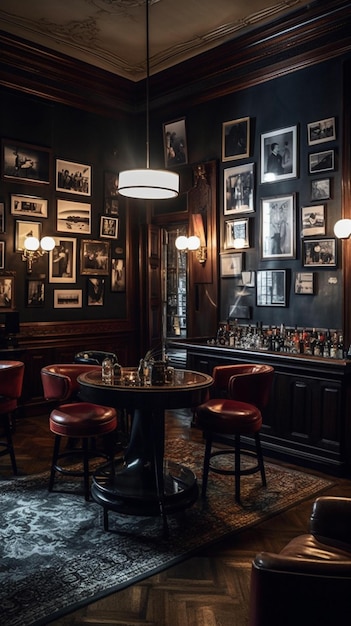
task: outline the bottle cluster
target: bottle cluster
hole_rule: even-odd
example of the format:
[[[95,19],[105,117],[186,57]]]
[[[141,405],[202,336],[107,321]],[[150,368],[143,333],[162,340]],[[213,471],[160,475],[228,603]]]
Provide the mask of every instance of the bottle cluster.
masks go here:
[[[208,341],[209,344],[225,346],[243,350],[266,351],[315,356],[326,358],[345,359],[343,336],[340,331],[335,331],[315,329],[287,328],[282,324],[278,327],[273,326],[265,327],[261,324],[240,326],[236,320],[232,323],[221,322],[217,332],[216,338]]]

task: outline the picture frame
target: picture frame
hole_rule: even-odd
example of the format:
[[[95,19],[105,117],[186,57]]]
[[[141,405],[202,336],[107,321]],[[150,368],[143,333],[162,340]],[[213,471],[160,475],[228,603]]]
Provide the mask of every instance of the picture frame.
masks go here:
[[[309,174],[313,174],[328,171],[334,170],[335,166],[335,151],[332,149],[326,151],[314,153],[309,154]]]
[[[286,287],[287,281],[286,270],[278,269],[280,270],[257,270],[256,275],[256,281],[257,285],[256,292],[256,302],[257,306],[276,306],[283,307],[287,306],[287,296],[286,298],[287,291]]]
[[[244,249],[250,247],[249,238],[249,219],[247,218],[239,219],[227,220],[224,225],[225,229],[224,240],[224,250],[233,249]]]
[[[247,213],[254,212],[254,163],[247,164],[224,169],[224,215]]]
[[[49,148],[41,147],[8,139],[2,139],[2,178],[14,181],[21,183],[47,185],[51,183],[52,157],[52,153]]]
[[[100,216],[100,237],[103,238],[118,239],[119,233],[119,218],[108,216]]]
[[[82,275],[105,276],[109,274],[110,254],[110,242],[95,240],[81,240],[80,273]]]
[[[26,307],[30,308],[34,308],[43,307],[45,303],[45,279],[41,277],[33,277],[27,279],[26,300]]]
[[[126,266],[125,259],[121,258],[112,258],[111,263],[111,292],[125,292],[126,288]]]
[[[0,200],[0,234],[4,234],[5,232],[5,213],[6,215],[5,206],[5,202],[4,202]]]
[[[106,171],[104,174],[104,212],[106,215],[119,216],[119,200],[118,191],[119,177],[118,173]]]
[[[337,267],[337,253],[336,238],[321,238],[319,239],[308,239],[303,240],[303,266],[306,267]]]
[[[309,146],[331,141],[336,140],[336,134],[335,117],[325,118],[325,119],[309,123],[307,125],[308,144]]]
[[[32,236],[36,237],[40,242],[41,236],[41,232],[42,226],[41,222],[30,222],[28,221],[16,220],[15,225],[15,252],[22,252],[24,249],[24,242],[27,236]]]
[[[47,218],[48,216],[48,200],[44,198],[36,197],[38,196],[21,195],[11,194],[10,212],[13,216],[20,215],[28,217],[32,216],[36,217]]]
[[[311,201],[316,202],[322,200],[327,200],[331,198],[331,178],[324,178],[322,179],[315,179],[311,180]]]
[[[320,235],[324,236],[326,231],[325,214],[325,205],[322,204],[318,205],[301,207],[301,237],[307,237]]]
[[[243,265],[243,253],[239,252],[238,253],[222,254],[220,256],[220,270],[222,278],[228,277],[232,278],[237,276],[241,276]]]
[[[82,308],[82,289],[54,289],[54,308],[66,308],[64,309],[73,308]]]
[[[78,163],[61,159],[56,159],[56,191],[61,192],[80,195],[81,196],[91,196],[91,167],[90,165]]]
[[[77,241],[75,238],[61,237],[55,237],[55,246],[53,250],[49,252],[49,283],[76,283],[77,252]]]
[[[15,310],[15,280],[16,272],[0,272],[0,311]]]
[[[0,243],[0,270],[4,270],[5,268],[5,243],[6,242],[2,241]]]
[[[296,272],[295,275],[294,290],[295,294],[300,295],[313,295],[315,292],[315,272]]]
[[[261,234],[260,238],[262,259],[292,259],[296,258],[296,225],[295,194],[284,195],[261,199]]]
[[[57,199],[57,222],[56,229],[58,232],[77,233],[85,235],[91,233],[91,204],[61,199]]]
[[[104,299],[105,279],[98,277],[88,277],[87,280],[87,306],[104,306]]]
[[[250,117],[243,117],[241,118],[225,122],[222,125],[222,160],[223,162],[250,157]]]
[[[163,126],[164,152],[165,166],[168,167],[187,164],[188,162],[188,152],[187,143],[186,126],[185,117],[177,120],[164,123]]]
[[[297,125],[275,130],[261,134],[261,183],[275,182],[289,179],[297,177]]]

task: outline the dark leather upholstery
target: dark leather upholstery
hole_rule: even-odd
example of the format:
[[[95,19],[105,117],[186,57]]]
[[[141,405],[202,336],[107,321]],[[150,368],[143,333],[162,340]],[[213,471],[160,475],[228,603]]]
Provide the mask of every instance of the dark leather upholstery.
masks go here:
[[[102,368],[98,365],[79,364],[55,364],[44,367],[41,371],[41,376],[45,399],[62,403],[51,411],[49,420],[50,430],[55,434],[55,440],[49,485],[49,492],[53,489],[56,471],[65,474],[82,475],[84,479],[84,489],[85,499],[89,500],[90,487],[89,482],[89,477],[91,473],[89,469],[89,460],[91,456],[104,458],[112,462],[114,454],[114,444],[112,433],[117,429],[117,414],[114,408],[87,402],[78,401],[79,384],[77,380],[80,373]],[[77,456],[77,448],[61,453],[60,452],[61,437],[66,437],[71,440],[76,439],[82,439],[83,471],[71,470],[59,464],[59,460],[71,456]],[[88,441],[103,436],[105,444],[105,451],[97,451],[94,444],[91,451],[89,450]]]
[[[23,362],[17,361],[0,361],[0,422],[4,431],[5,441],[0,441],[0,456],[10,454],[13,473],[17,475],[17,467],[13,444],[11,428],[11,419],[13,412],[17,409],[18,401],[22,393],[24,371],[25,367]]]
[[[285,546],[279,554],[264,552],[257,554],[252,564],[251,581],[249,626],[336,626],[347,624],[350,618],[351,564],[351,498],[323,496],[315,499],[309,525],[309,533],[294,538]]]
[[[76,378],[82,373],[91,370],[95,370],[99,368],[99,365],[76,364],[53,364],[42,368],[41,373],[41,377],[45,400],[63,402],[70,399],[77,398],[79,390],[79,385]]]
[[[217,366],[213,369],[214,383],[210,390],[210,399],[196,408],[196,424],[203,429],[206,443],[203,472],[202,497],[206,495],[209,469],[218,473],[235,474],[235,499],[240,503],[240,476],[260,471],[263,485],[266,486],[266,480],[259,434],[262,424],[262,416],[261,412],[267,405],[269,398],[274,375],[274,370],[271,366],[256,364]],[[231,451],[235,451],[235,465],[233,470],[215,468],[211,463],[211,458],[226,454]],[[249,450],[243,450],[241,444],[241,436],[253,436],[255,440],[256,454]],[[256,456],[257,464],[244,469],[241,468],[240,455]],[[230,445],[233,450],[217,451],[212,451],[212,446],[215,441]]]

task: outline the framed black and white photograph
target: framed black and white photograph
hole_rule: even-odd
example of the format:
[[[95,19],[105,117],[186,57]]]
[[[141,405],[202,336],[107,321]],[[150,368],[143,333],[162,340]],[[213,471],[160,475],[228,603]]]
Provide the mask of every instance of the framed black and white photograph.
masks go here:
[[[45,279],[40,277],[36,278],[34,277],[27,280],[27,287],[26,306],[32,308],[43,307],[45,303]]]
[[[15,272],[2,272],[0,275],[0,310],[15,310]]]
[[[295,283],[294,288],[295,294],[300,295],[313,295],[314,293],[315,273],[311,272],[295,272]]]
[[[117,239],[119,235],[119,218],[112,217],[108,216],[100,216],[100,237],[104,238]]]
[[[125,260],[122,258],[112,258],[111,263],[111,292],[124,292],[126,289],[126,271]]]
[[[308,145],[314,145],[326,142],[335,140],[336,138],[335,117],[332,117],[313,122],[307,124],[308,140]]]
[[[295,194],[261,199],[261,255],[262,259],[293,259],[296,255],[296,221]]]
[[[311,180],[311,201],[315,201],[317,202],[322,200],[326,200],[331,198],[331,178],[324,178],[322,179]]]
[[[1,270],[5,269],[5,242],[1,241],[0,244],[0,268]]]
[[[91,233],[91,205],[87,203],[84,203],[67,200],[57,199],[57,224],[56,228],[58,232],[77,233],[84,235]]]
[[[250,156],[250,117],[244,117],[235,120],[224,122],[222,125],[222,162],[245,158]]]
[[[32,222],[26,221],[16,220],[15,225],[15,251],[20,252],[24,250],[24,242],[27,237],[32,236],[36,237],[40,241],[41,237],[41,233],[42,225],[40,222]]]
[[[243,262],[243,253],[239,252],[238,253],[222,254],[220,256],[220,267],[221,277],[231,277],[229,278],[240,276],[242,272]]]
[[[189,163],[188,162],[187,140],[185,118],[184,118],[163,124],[164,150],[165,166],[170,167]]]
[[[83,196],[91,196],[91,166],[87,165],[60,159],[56,159],[56,191],[65,192],[73,194],[77,194]]]
[[[236,214],[254,212],[254,164],[252,163],[224,169],[224,215]]]
[[[80,260],[81,264],[80,271],[81,275],[109,275],[110,243],[97,240],[81,240],[81,256]]]
[[[10,208],[11,214],[15,216],[18,215],[30,217],[31,216],[46,218],[48,217],[48,200],[46,199],[34,196],[20,195],[11,194],[11,203]]]
[[[75,238],[59,237],[55,237],[55,247],[49,254],[49,283],[76,283],[77,250],[77,241]]]
[[[104,213],[108,215],[119,216],[119,200],[118,191],[119,177],[117,173],[111,172],[104,172]]]
[[[249,218],[244,218],[242,219],[230,220],[226,221],[224,227],[225,227],[224,240],[224,247],[226,250],[231,249],[244,249],[250,247],[249,238]]]
[[[0,201],[0,234],[6,233],[5,232],[5,203],[2,201]]]
[[[259,270],[256,272],[257,290],[257,306],[279,306],[284,307],[287,305],[286,296],[286,270]]]
[[[291,126],[283,129],[268,132],[261,135],[261,183],[276,182],[276,181],[285,180],[297,177],[297,126]]]
[[[82,289],[54,289],[54,308],[82,308]]]
[[[337,263],[336,253],[337,255],[336,240],[333,238],[327,238],[325,239],[311,239],[303,241],[303,267],[310,267],[314,266],[318,267],[336,267]]]
[[[329,171],[334,170],[335,164],[335,157],[334,150],[328,150],[323,152],[313,153],[309,155],[309,173],[312,174],[319,173],[325,171]]]
[[[325,205],[317,205],[313,206],[301,207],[301,237],[304,237],[325,235],[326,228],[325,221]]]
[[[89,277],[87,280],[87,306],[104,306],[104,299],[105,279],[97,277]]]
[[[11,179],[16,182],[36,184],[50,184],[52,164],[52,153],[50,149],[39,147],[24,143],[16,142],[12,140],[2,139],[2,175],[3,179]]]

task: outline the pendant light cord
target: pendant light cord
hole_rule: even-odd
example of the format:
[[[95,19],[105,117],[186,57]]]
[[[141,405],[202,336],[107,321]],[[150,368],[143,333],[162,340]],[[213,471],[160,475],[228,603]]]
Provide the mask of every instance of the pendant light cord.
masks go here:
[[[150,69],[149,46],[149,0],[146,0],[146,168],[149,169],[150,165],[150,158],[149,135],[149,87]]]

